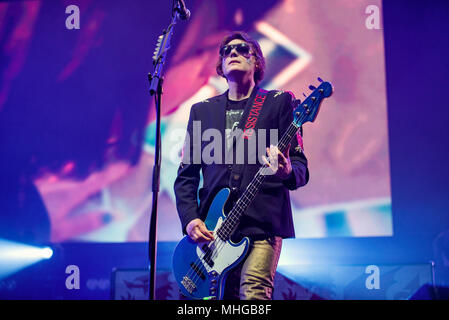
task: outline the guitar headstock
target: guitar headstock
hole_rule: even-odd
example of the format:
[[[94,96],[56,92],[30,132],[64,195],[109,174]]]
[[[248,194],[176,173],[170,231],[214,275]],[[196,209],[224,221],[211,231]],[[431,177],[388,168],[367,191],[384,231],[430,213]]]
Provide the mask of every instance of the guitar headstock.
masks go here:
[[[317,79],[322,83],[316,88],[313,86],[309,86],[309,88],[314,91],[301,103],[301,101],[297,100],[298,104],[294,110],[294,122],[299,126],[309,121],[314,122],[319,112],[320,106],[322,101],[326,98],[330,97],[333,93],[333,89],[332,85],[328,82],[324,82],[319,78]]]

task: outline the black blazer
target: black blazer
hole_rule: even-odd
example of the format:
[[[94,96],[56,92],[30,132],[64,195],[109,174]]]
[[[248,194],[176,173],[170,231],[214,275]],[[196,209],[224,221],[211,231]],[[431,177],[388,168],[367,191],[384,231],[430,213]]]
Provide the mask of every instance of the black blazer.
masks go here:
[[[199,218],[205,220],[210,205],[217,192],[223,188],[229,187],[229,179],[232,165],[225,164],[225,129],[227,97],[228,92],[192,105],[187,129],[188,141],[184,146],[182,159],[174,185],[177,208],[184,234],[187,223],[194,219]],[[279,236],[286,238],[295,237],[289,191],[305,185],[309,179],[307,160],[303,152],[302,148],[298,148],[298,139],[293,138],[289,153],[292,166],[292,173],[288,179],[282,180],[273,175],[266,178],[253,202],[242,217],[234,238],[242,236],[249,236],[255,239],[270,236]],[[279,129],[278,138],[279,140],[293,120],[293,105],[294,99],[290,93],[274,90],[268,92],[266,99],[258,118],[255,129]],[[193,138],[198,137],[197,146],[201,145],[201,154],[210,141],[199,141],[204,131],[211,128],[216,129],[221,133],[221,140],[222,154],[221,161],[217,161],[211,164],[206,164],[195,155]],[[241,187],[238,195],[242,193],[259,169],[260,164],[248,164],[247,160],[242,170]],[[258,88],[256,87],[249,98],[240,122],[239,127],[243,128]],[[201,129],[194,135],[193,130],[193,121],[200,121]],[[264,143],[269,146],[269,132],[266,141],[257,141],[257,145]],[[200,184],[200,170],[203,176],[203,184],[198,193],[198,188]],[[234,142],[234,152],[236,147]]]

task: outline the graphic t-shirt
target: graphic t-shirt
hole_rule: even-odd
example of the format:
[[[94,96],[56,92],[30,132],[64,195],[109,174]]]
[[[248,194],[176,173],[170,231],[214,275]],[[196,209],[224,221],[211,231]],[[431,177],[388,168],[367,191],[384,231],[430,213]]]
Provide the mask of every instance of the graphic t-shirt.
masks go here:
[[[248,100],[246,99],[239,101],[228,100],[226,111],[226,146],[228,151],[231,146],[231,138],[232,138],[231,134],[239,124],[241,118],[244,111],[244,108]]]

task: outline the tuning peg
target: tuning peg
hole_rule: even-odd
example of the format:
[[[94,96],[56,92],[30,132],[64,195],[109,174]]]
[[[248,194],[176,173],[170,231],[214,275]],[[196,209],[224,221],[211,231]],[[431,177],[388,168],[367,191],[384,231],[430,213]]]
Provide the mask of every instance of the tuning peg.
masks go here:
[[[319,77],[316,79],[320,82],[323,82],[323,80]]]
[[[316,87],[312,85],[311,86],[310,84],[309,89],[313,91],[314,89],[315,91]]]

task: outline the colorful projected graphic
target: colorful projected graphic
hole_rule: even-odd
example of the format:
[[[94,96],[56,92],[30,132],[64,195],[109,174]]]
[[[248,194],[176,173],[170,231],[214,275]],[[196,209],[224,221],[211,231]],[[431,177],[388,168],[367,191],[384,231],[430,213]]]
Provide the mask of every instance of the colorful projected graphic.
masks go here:
[[[151,185],[154,154],[154,107],[148,92],[147,72],[152,71],[151,57],[158,36],[170,21],[170,9],[167,3],[151,4],[147,1],[75,1],[80,10],[80,29],[66,29],[68,1],[25,1],[0,3],[0,133],[2,156],[0,163],[1,218],[0,238],[63,241],[147,241],[152,198]],[[173,187],[191,104],[226,91],[226,82],[215,73],[219,41],[231,30],[244,30],[259,41],[267,62],[267,69],[261,87],[291,91],[299,98],[310,93],[308,87],[320,77],[334,84],[334,95],[323,105],[316,123],[304,125],[304,148],[309,161],[310,180],[307,186],[291,193],[296,234],[299,238],[393,236],[390,187],[383,31],[366,27],[366,8],[371,5],[381,8],[381,1],[309,1],[201,1],[188,1],[192,16],[188,22],[179,22],[176,27],[164,80],[162,132],[162,167],[158,235],[159,241],[177,241],[183,236],[175,205]]]

